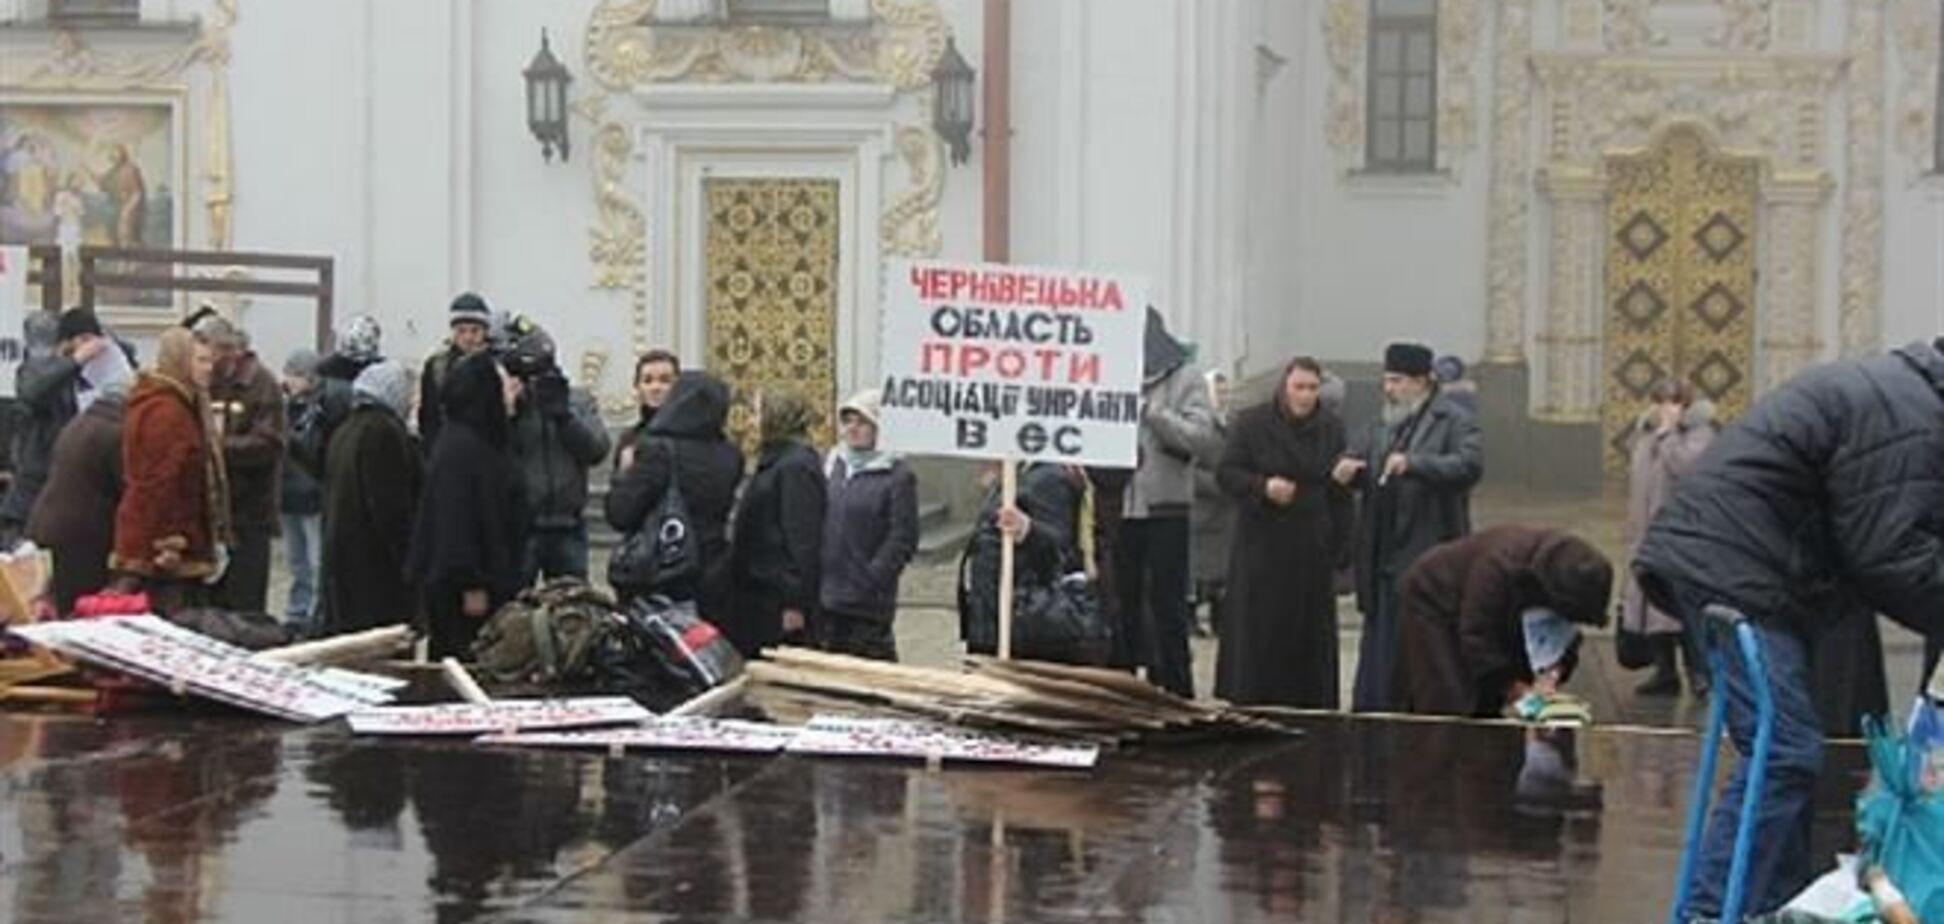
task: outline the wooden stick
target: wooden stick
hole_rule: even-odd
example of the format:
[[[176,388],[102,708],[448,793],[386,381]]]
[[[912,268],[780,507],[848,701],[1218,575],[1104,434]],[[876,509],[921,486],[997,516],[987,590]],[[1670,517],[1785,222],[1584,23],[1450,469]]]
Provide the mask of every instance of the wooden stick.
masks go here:
[[[447,657],[441,660],[442,671],[447,682],[466,702],[478,705],[489,705],[492,701],[472,676],[456,658]]]
[[[1014,585],[1015,581],[1015,535],[1002,531],[1000,570],[998,593],[998,612],[999,630],[997,656],[1002,661],[1011,659]],[[1001,464],[1002,489],[1001,502],[1002,509],[1015,507],[1017,498],[1018,476],[1017,465],[1013,459],[1007,458]]]
[[[96,691],[89,689],[50,687],[20,685],[0,689],[0,700],[10,700],[28,702],[83,705],[93,703],[97,698]]]
[[[713,715],[719,708],[741,699],[750,678],[745,674],[696,696],[669,710],[667,716]]]
[[[409,627],[400,625],[377,628],[299,643],[263,651],[254,656],[260,659],[271,660],[294,664],[337,663],[375,659],[395,652],[409,644],[412,637]]]

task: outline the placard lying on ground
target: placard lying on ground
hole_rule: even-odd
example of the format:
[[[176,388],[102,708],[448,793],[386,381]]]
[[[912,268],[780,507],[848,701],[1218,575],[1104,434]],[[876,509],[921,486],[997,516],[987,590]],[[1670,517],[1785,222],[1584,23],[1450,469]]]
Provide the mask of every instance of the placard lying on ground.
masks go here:
[[[321,721],[392,700],[391,692],[403,683],[339,670],[330,671],[252,658],[248,651],[183,628],[151,615],[141,615],[45,623],[8,630],[34,643],[52,648],[80,661],[118,670],[184,693],[299,722]]]
[[[381,735],[472,735],[528,729],[562,729],[640,723],[653,717],[652,713],[628,697],[586,697],[565,699],[501,700],[483,704],[457,703],[423,706],[386,707],[355,712],[346,717],[353,733]]]
[[[1001,265],[895,261],[887,269],[881,348],[883,401],[879,428],[885,449],[905,453],[1128,467],[1136,465],[1148,293],[1145,280],[1130,276]]]
[[[478,739],[482,744],[569,748],[610,748],[618,746],[626,749],[766,753],[780,752],[797,736],[796,728],[754,722],[697,717],[660,717],[637,726],[579,731],[492,734]]]
[[[1067,768],[1092,768],[1099,758],[1098,746],[1041,744],[1003,736],[986,734],[953,726],[904,720],[821,715],[814,717],[787,747],[788,753],[833,756],[881,757],[1020,764]]]

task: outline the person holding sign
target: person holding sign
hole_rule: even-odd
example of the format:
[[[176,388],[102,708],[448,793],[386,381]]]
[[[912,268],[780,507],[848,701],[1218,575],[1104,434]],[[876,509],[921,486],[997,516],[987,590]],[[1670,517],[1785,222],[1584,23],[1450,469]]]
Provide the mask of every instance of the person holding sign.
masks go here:
[[[1232,702],[1319,709],[1337,709],[1340,693],[1336,607],[1333,579],[1336,563],[1347,556],[1353,515],[1348,493],[1329,478],[1331,464],[1342,455],[1346,437],[1340,418],[1320,406],[1321,366],[1309,357],[1298,357],[1288,364],[1276,397],[1237,416],[1216,477],[1237,510],[1234,553],[1229,574],[1230,610],[1220,626],[1221,640],[1217,665],[1217,696]]]
[[[1205,384],[1190,363],[1187,349],[1169,333],[1159,312],[1149,306],[1147,316],[1138,464],[1124,496],[1116,566],[1121,624],[1117,633],[1117,662],[1123,666],[1148,668],[1150,681],[1183,697],[1193,697],[1193,682],[1188,640],[1193,616],[1189,608],[1189,516],[1192,502],[1194,458],[1210,452],[1218,438]]]
[[[1087,476],[1078,468],[1052,463],[1028,463],[1019,472],[1016,504],[1004,506],[999,485],[995,483],[982,509],[960,565],[957,593],[962,637],[971,653],[989,655],[998,652],[1001,545],[1009,539],[1016,544],[1015,618],[1011,655],[1024,659],[1096,665],[1105,660],[1108,652],[1065,643],[1085,640],[1059,626],[1038,625],[1068,594],[1057,592],[1068,577],[1084,575],[1079,537],[1087,488]],[[1098,602],[1091,614],[1080,614],[1099,622]],[[1060,607],[1060,615],[1073,615],[1071,607]],[[1047,644],[1050,635],[1059,635],[1058,645]]]
[[[1433,353],[1427,346],[1397,342],[1386,349],[1382,387],[1386,400],[1379,419],[1372,422],[1333,469],[1333,479],[1361,495],[1360,530],[1354,557],[1358,603],[1365,617],[1352,705],[1355,711],[1385,711],[1394,707],[1392,675],[1399,655],[1397,583],[1414,562],[1433,546],[1470,534],[1469,494],[1483,474],[1482,434],[1474,418],[1441,394],[1432,374]]]

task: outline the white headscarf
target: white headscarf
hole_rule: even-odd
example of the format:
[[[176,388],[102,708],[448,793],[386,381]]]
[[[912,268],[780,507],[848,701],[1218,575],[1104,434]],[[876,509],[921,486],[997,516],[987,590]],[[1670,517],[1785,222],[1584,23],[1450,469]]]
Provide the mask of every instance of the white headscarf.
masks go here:
[[[366,367],[358,376],[352,385],[354,394],[363,403],[375,404],[393,412],[403,421],[410,415],[412,399],[412,383],[410,370],[397,360],[384,360]]]

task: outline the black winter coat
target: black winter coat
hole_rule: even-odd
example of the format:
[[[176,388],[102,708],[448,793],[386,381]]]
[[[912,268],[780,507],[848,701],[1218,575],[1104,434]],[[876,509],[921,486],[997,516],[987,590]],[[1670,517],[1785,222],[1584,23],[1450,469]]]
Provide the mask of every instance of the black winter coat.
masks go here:
[[[827,509],[823,527],[821,605],[825,610],[889,623],[895,616],[900,576],[915,553],[919,536],[916,476],[903,461],[882,457],[853,474],[840,453],[834,454],[828,466]]]
[[[745,462],[739,449],[723,435],[731,398],[725,384],[703,372],[684,372],[672,388],[662,409],[633,445],[633,466],[619,471],[613,479],[604,509],[610,526],[624,534],[638,530],[659,510],[673,470],[678,473],[681,492],[702,551],[703,585],[689,592],[659,588],[655,592],[678,596],[697,596],[703,618],[719,623],[728,621],[729,566],[728,527]]]
[[[525,504],[516,470],[508,448],[510,431],[496,365],[488,355],[478,354],[455,364],[441,393],[445,421],[427,467],[407,565],[409,575],[417,582],[444,590],[486,589],[495,607],[518,591],[524,550]]]
[[[49,477],[53,446],[60,432],[77,414],[77,387],[81,380],[80,366],[70,359],[57,355],[29,356],[16,370],[16,395],[25,414],[17,425],[12,450],[14,480],[0,503],[0,522],[24,524],[31,512],[39,493]]]
[[[1845,600],[1853,594],[1903,625],[1933,637],[1944,636],[1944,343],[1912,344],[1885,355],[1821,366],[1780,385],[1722,434],[1651,522],[1635,556],[1634,569],[1649,600],[1667,611],[1690,616],[1709,603],[1728,604],[1754,619],[1780,621],[1807,635],[1850,612]]]
[[[735,587],[734,617],[724,629],[745,656],[752,656],[783,638],[782,611],[796,609],[809,618],[819,605],[826,484],[817,452],[798,441],[773,442],[761,448],[756,471],[750,479],[736,517],[732,555]]]
[[[1421,419],[1401,438],[1380,420],[1371,422],[1359,439],[1352,439],[1349,452],[1369,463],[1352,487],[1362,495],[1354,560],[1359,608],[1369,614],[1377,604],[1377,588],[1394,584],[1413,563],[1432,547],[1470,533],[1469,494],[1483,475],[1482,434],[1475,419],[1441,393],[1421,411]],[[1378,485],[1387,457],[1392,451],[1402,451],[1410,458],[1407,473]]]
[[[393,411],[370,401],[359,406],[337,429],[329,447],[326,467],[328,506],[323,522],[324,563],[323,593],[325,625],[330,632],[343,632],[416,621],[420,596],[407,577],[407,563],[421,496],[423,457],[405,424]]]
[[[522,479],[533,527],[540,529],[573,529],[583,524],[588,495],[588,471],[607,457],[611,440],[600,418],[595,398],[584,389],[569,389],[564,380],[537,379],[529,385],[513,420],[512,451]],[[554,401],[542,398],[537,393],[544,389],[559,389]]]
[[[121,441],[126,395],[116,392],[102,395],[63,429],[52,450],[49,477],[27,521],[26,536],[54,554],[52,588],[59,613],[68,614],[76,597],[102,589],[109,580],[108,560],[113,547],[115,517],[122,489]]]
[[[1015,550],[1016,586],[1028,583],[1051,584],[1070,572],[1084,568],[1078,541],[1087,477],[1057,464],[1029,464],[1020,471],[1016,505],[1033,523]],[[995,651],[998,635],[998,596],[1002,538],[996,520],[1001,494],[996,485],[985,501],[961,562],[958,596],[962,637],[973,652]],[[1096,555],[1104,561],[1112,560],[1097,548]],[[1113,586],[1104,580],[1096,583]]]

